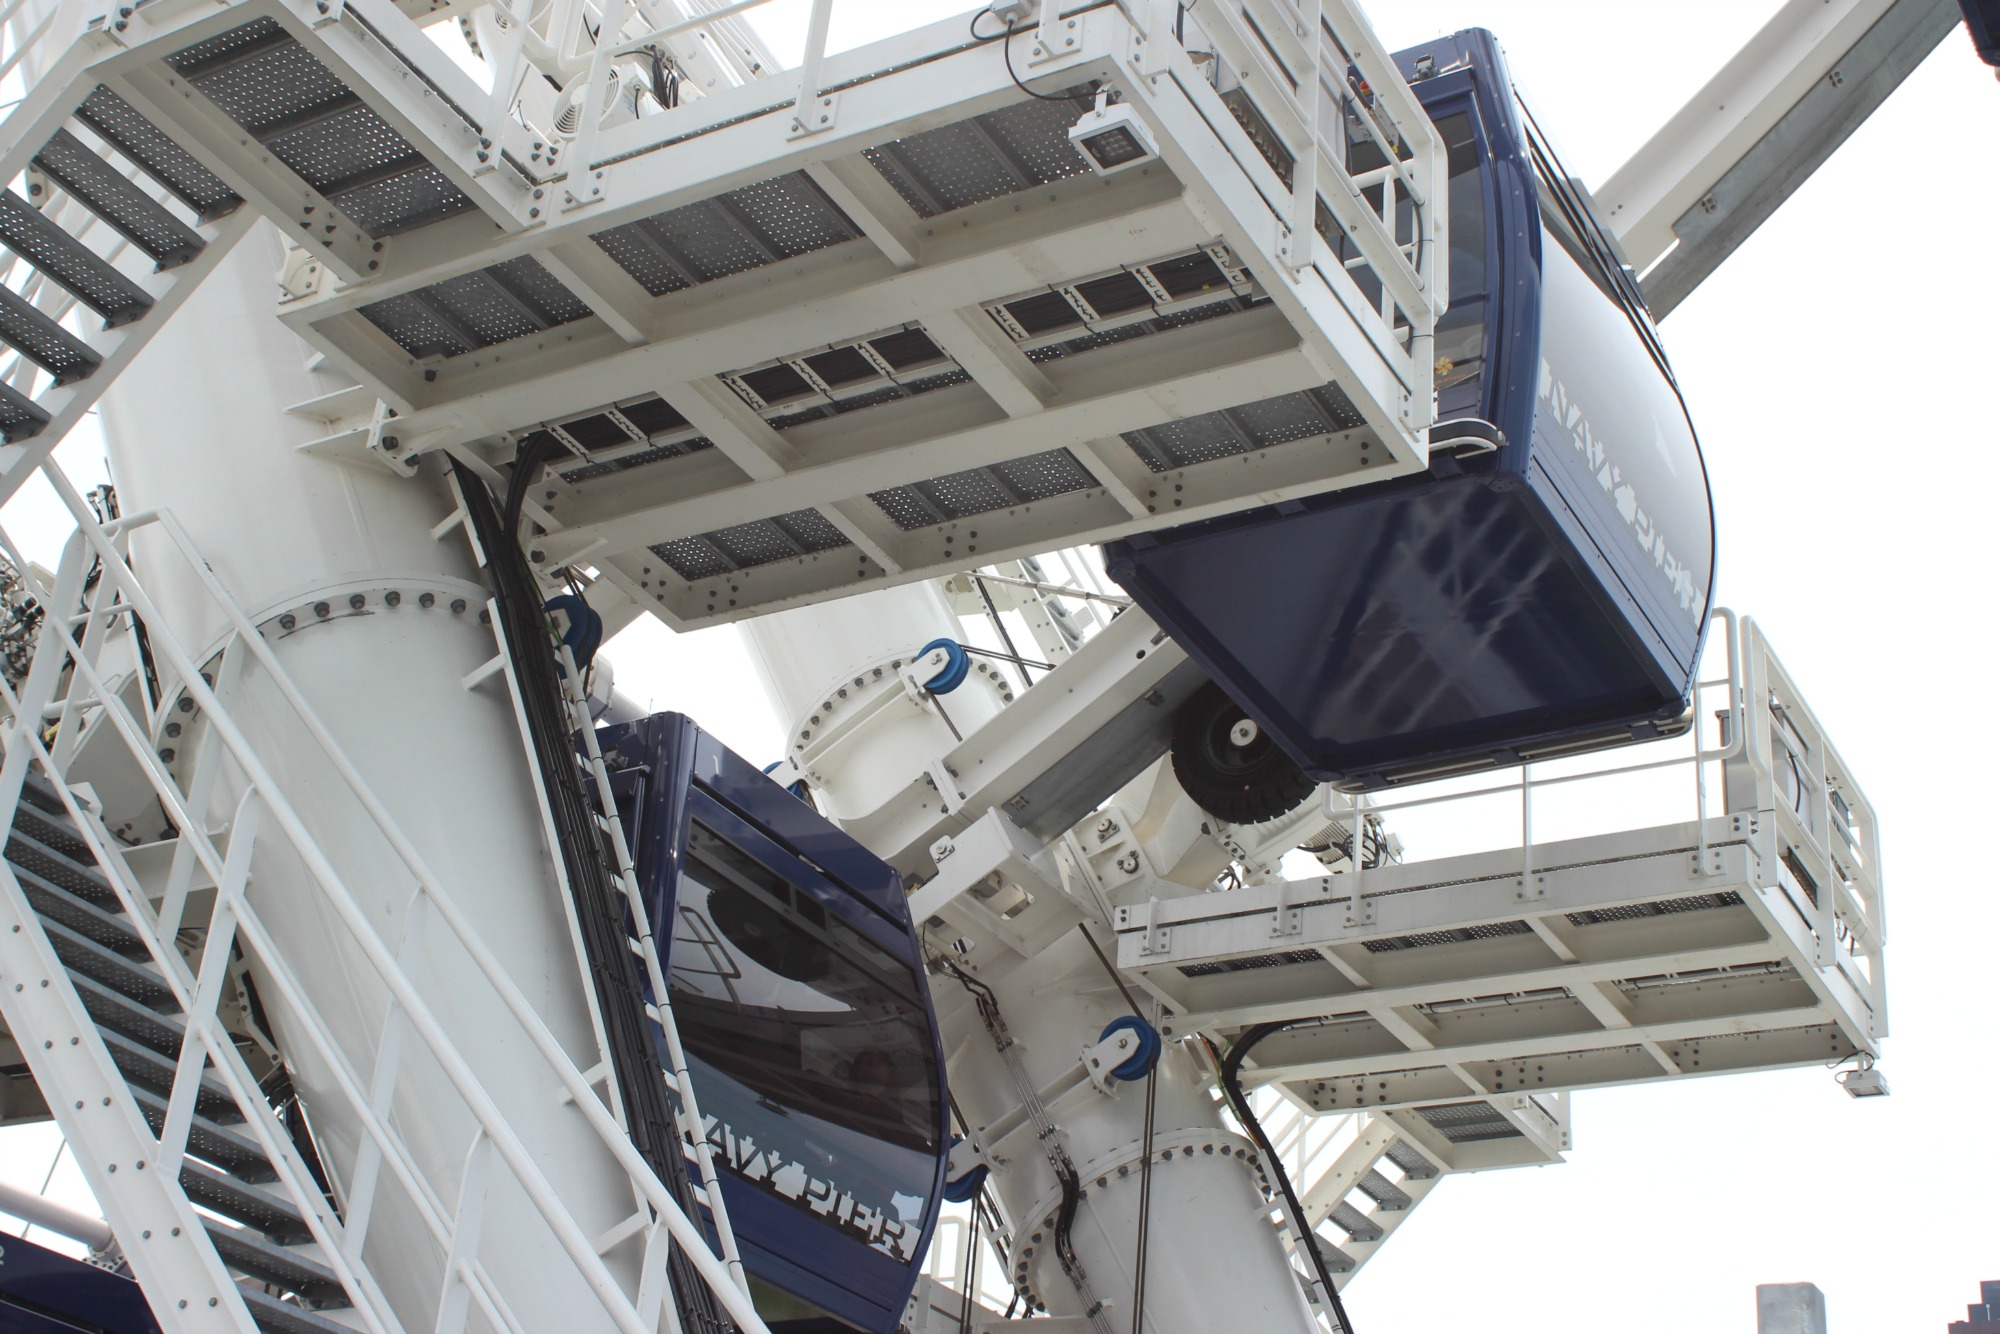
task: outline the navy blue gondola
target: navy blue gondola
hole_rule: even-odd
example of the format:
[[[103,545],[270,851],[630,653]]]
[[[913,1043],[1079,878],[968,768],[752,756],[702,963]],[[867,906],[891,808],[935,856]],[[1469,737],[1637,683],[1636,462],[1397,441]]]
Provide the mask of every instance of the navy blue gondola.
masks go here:
[[[86,1330],[99,1334],[160,1334],[160,1328],[138,1284],[131,1278],[45,1248],[12,1234],[0,1234],[0,1334],[73,1334]]]
[[[1960,6],[1970,35],[1980,58],[1990,65],[2000,67],[2000,0],[1960,0]]]
[[[920,951],[897,872],[682,715],[662,714],[598,730],[649,914],[661,946],[674,1013],[720,1175],[724,1201],[761,1309],[775,1330],[895,1329],[911,1292],[941,1205],[949,1135],[940,1041]]]
[[[1683,731],[1713,589],[1713,513],[1701,452],[1635,281],[1517,98],[1492,34],[1473,29],[1397,57],[1449,146],[1451,306],[1436,332],[1439,420],[1472,418],[1498,427],[1504,444],[1476,457],[1440,449],[1427,472],[1109,544],[1107,569],[1212,678],[1314,778],[1355,789]]]

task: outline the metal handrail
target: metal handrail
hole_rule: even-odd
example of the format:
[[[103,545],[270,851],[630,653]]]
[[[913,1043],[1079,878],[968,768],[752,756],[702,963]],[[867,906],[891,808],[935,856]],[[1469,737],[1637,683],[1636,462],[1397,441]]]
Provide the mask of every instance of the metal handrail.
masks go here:
[[[646,1325],[508,1123],[365,916],[331,863],[185,649],[169,630],[120,553],[58,467],[45,463],[43,472],[79,525],[78,536],[103,564],[100,591],[115,589],[125,607],[147,625],[155,655],[175,672],[338,914],[342,922],[539,1214],[617,1325],[633,1334],[649,1334]],[[574,1105],[733,1319],[752,1332],[764,1329],[745,1295],[709,1248],[706,1237],[649,1169],[527,1000],[483,942],[284,670],[254,624],[228,593],[170,512],[154,509],[117,521],[117,533],[157,524],[227,619],[236,642],[248,649],[419,885],[420,893],[453,935],[568,1093]],[[178,792],[144,739],[127,733],[133,721],[78,648],[59,635],[44,637],[61,647],[124,738],[162,798],[179,806]],[[240,905],[237,925],[281,987],[293,985],[283,954],[247,905]],[[222,871],[198,823],[181,824],[210,873]],[[377,1138],[394,1168],[408,1151],[383,1127]],[[371,1119],[357,1084],[336,1080],[365,1123]],[[335,1065],[344,1060],[325,1032],[316,1032],[312,1044]],[[17,707],[16,730],[29,726]]]

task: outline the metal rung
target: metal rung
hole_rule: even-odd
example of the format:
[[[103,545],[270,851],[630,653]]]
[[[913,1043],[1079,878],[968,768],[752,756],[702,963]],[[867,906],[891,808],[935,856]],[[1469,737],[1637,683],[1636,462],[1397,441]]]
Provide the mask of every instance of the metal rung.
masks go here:
[[[350,1327],[333,1321],[295,1304],[286,1302],[245,1281],[237,1286],[258,1327],[272,1334],[353,1334]]]
[[[190,1199],[208,1209],[245,1224],[282,1245],[308,1241],[311,1235],[304,1218],[292,1203],[272,1193],[249,1185],[199,1163],[188,1161],[183,1164],[180,1180]]]
[[[58,815],[23,805],[17,807],[14,826],[48,847],[81,861],[92,857],[89,845],[76,831],[66,813]]]
[[[129,1083],[162,1096],[170,1096],[177,1069],[173,1059],[111,1031],[101,1031],[104,1042],[120,1072]],[[203,1074],[196,1097],[196,1112],[218,1123],[240,1123],[244,1118],[225,1086],[211,1076]]]
[[[234,1269],[298,1294],[324,1306],[350,1306],[351,1302],[332,1271],[320,1263],[289,1248],[274,1245],[255,1233],[232,1227],[214,1220],[204,1220],[204,1227],[225,1262]]]
[[[56,921],[44,920],[43,928],[63,965],[74,974],[83,976],[124,995],[141,1005],[154,1006],[170,1002],[174,996],[164,979],[152,967],[129,958]]]
[[[105,318],[108,327],[116,327],[142,317],[154,304],[150,296],[62,227],[11,190],[0,191],[0,241]]]
[[[138,1003],[128,997],[81,974],[72,974],[71,979],[86,1010],[101,1030],[113,1031],[169,1057],[177,1057],[182,1045],[184,1026],[179,1016],[160,1013]]]
[[[5,846],[5,858],[16,866],[98,906],[114,911],[120,908],[116,895],[95,867],[86,865],[47,846],[17,827],[10,835]]]
[[[104,159],[68,132],[59,130],[38,153],[34,164],[72,196],[166,269],[187,263],[199,254],[205,243],[199,234],[185,225]]]
[[[268,1183],[278,1180],[278,1175],[258,1145],[245,1136],[198,1115],[191,1120],[187,1144],[188,1152],[242,1180],[255,1183]],[[163,1132],[168,1108],[168,1099],[142,1089],[134,1089],[133,1094],[148,1124],[157,1135]]]
[[[1358,1184],[1361,1191],[1376,1201],[1382,1211],[1400,1211],[1409,1209],[1413,1202],[1409,1195],[1377,1172],[1372,1169],[1362,1175]]]
[[[1398,1139],[1386,1151],[1385,1156],[1403,1171],[1407,1181],[1434,1180],[1440,1173],[1438,1167],[1420,1151],[1406,1141]]]
[[[0,286],[0,340],[14,347],[30,360],[52,375],[57,385],[68,385],[88,378],[102,363],[100,356],[27,301],[8,289]]]
[[[1351,1203],[1343,1199],[1330,1214],[1331,1222],[1346,1232],[1354,1242],[1369,1242],[1379,1240],[1384,1236],[1384,1228]]]
[[[24,442],[37,436],[50,420],[50,415],[31,400],[4,383],[0,383],[0,443],[13,444]]]
[[[77,110],[77,118],[195,211],[204,224],[233,212],[244,203],[220,178],[211,173],[162,130],[107,88],[100,84]]]
[[[25,869],[15,873],[32,908],[47,923],[58,923],[97,944],[124,955],[143,957],[146,952],[144,942],[121,914],[109,912]]]

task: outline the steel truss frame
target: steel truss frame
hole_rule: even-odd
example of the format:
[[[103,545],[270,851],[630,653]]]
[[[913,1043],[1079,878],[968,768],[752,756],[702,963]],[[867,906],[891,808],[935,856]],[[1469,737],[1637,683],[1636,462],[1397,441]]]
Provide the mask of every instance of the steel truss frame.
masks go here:
[[[1265,1040],[1246,1071],[1316,1111],[1397,1110],[1431,1103],[1874,1056],[1887,1029],[1878,825],[1872,808],[1754,623],[1717,613],[1731,661],[1727,678],[1702,683],[1730,700],[1722,745],[1661,761],[1663,742],[1622,752],[1627,764],[1538,779],[1525,767],[1521,783],[1370,804],[1373,813],[1517,792],[1523,803],[1522,847],[1118,908],[1119,966],[1176,1014],[1171,1029],[1183,1033],[1294,1019],[1300,1026]],[[1697,820],[1546,843],[1533,838],[1533,796],[1558,783],[1611,779],[1655,768],[1688,770],[1697,780]],[[1710,815],[1701,773],[1720,769],[1726,810]]]
[[[652,1334],[671,1316],[662,1287],[668,1241],[680,1246],[741,1329],[764,1330],[743,1288],[630,1144],[596,1087],[603,1071],[580,1071],[439,883],[279,664],[262,632],[224,588],[170,512],[151,511],[100,524],[57,467],[43,470],[78,524],[52,590],[36,587],[48,614],[31,672],[18,695],[5,689],[0,796],[11,811],[31,763],[49,777],[184,1011],[186,1032],[163,1133],[154,1137],[9,866],[0,883],[0,1015],[14,1034],[41,1037],[22,1044],[31,1070],[165,1329],[252,1331],[253,1322],[177,1179],[205,1064],[228,1086],[317,1244],[316,1257],[336,1272],[365,1328],[379,1334],[403,1330],[360,1258],[368,1220],[384,1187],[401,1194],[447,1257],[438,1329],[459,1330],[475,1308],[494,1328],[521,1330],[478,1252],[485,1202],[497,1182],[511,1180],[549,1231],[549,1263],[574,1266],[618,1330]],[[518,1028],[524,1058],[544,1064],[552,1092],[574,1108],[632,1183],[635,1223],[592,1238],[571,1218],[525,1145],[455,1047],[406,971],[424,937],[441,932],[465,952],[493,992],[496,1020]],[[227,710],[235,681],[254,662],[395,851],[415,884],[401,940],[383,940]],[[233,946],[239,946],[304,1019],[302,1036],[366,1135],[344,1219],[334,1216],[217,1015]],[[282,837],[310,873],[335,918],[393,999],[375,1053],[347,1052],[306,1005],[290,962],[244,896],[251,850],[258,837]],[[91,807],[65,784],[62,761],[85,730],[111,728],[181,834],[165,885],[149,887]],[[417,1052],[436,1062],[476,1123],[456,1201],[439,1198],[387,1113],[399,1076]],[[111,626],[129,620],[146,627],[153,652],[206,724],[184,782],[156,749],[151,705],[133,704],[100,662]],[[131,534],[149,527],[162,534],[230,626],[215,653],[198,659],[165,626],[124,556]],[[637,1237],[651,1280],[629,1293],[604,1258]],[[174,945],[179,930],[206,925],[201,959],[192,967]],[[197,874],[215,886],[205,924],[188,917]],[[216,807],[224,765],[242,781],[233,810]],[[0,533],[0,548],[26,573],[19,551]],[[86,593],[86,575],[94,563],[102,575]]]
[[[981,43],[956,18],[851,52],[822,54],[829,0],[817,0],[805,65],[619,125],[599,126],[602,103],[587,101],[576,141],[559,147],[455,66],[391,0],[240,0],[218,10],[156,0],[125,16],[68,0],[53,32],[87,33],[7,124],[37,144],[98,81],[117,92],[300,244],[285,277],[284,319],[387,405],[343,421],[315,449],[394,463],[437,449],[495,461],[538,425],[657,393],[716,448],[643,471],[542,488],[542,568],[587,562],[673,626],[696,625],[877,584],[956,571],[968,552],[1003,559],[1407,472],[1424,464],[1430,412],[1430,330],[1445,304],[1444,152],[1427,120],[1349,0],[1260,0],[1206,17],[1211,53],[1181,47],[1169,3],[1045,5],[1032,34]],[[276,21],[473,202],[463,215],[374,241],[159,59],[256,18]],[[922,219],[867,162],[863,149],[1021,101],[1006,54],[1033,88],[1051,94],[1092,80],[1123,98],[1159,145],[1159,160],[1107,180],[1087,175]],[[1265,307],[1226,321],[1037,366],[985,314],[995,302],[1217,243],[1249,268]],[[621,225],[802,170],[864,238],[654,298],[590,239]],[[971,381],[883,413],[855,413],[780,432],[717,379],[903,323],[920,324]],[[587,317],[460,356],[416,361],[360,312],[361,308],[529,256],[592,312]],[[1156,475],[1119,437],[1124,433],[1332,383],[1354,404],[1362,423]],[[1090,480],[1085,488],[905,531],[868,497],[892,488],[1063,449]],[[844,545],[704,579],[683,579],[646,548],[810,508],[837,529]],[[1294,162],[1282,180],[1210,84],[1214,62],[1227,61]],[[609,21],[589,57],[592,87],[644,42]],[[1350,177],[1343,148],[1351,128],[1386,148],[1392,167]],[[692,15],[652,33],[677,38],[719,21]],[[1415,202],[1408,235],[1397,235],[1397,200]],[[505,59],[551,58],[525,39]],[[1350,63],[1374,89],[1365,100],[1349,80]],[[389,412],[398,458],[379,447]],[[499,68],[494,88],[518,86],[517,70]]]

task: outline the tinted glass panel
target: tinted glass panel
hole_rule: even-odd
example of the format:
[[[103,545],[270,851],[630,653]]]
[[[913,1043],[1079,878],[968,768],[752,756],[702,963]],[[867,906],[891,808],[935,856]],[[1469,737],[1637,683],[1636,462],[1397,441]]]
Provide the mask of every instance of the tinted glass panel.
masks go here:
[[[746,1181],[899,1260],[913,1260],[936,1162],[940,1096],[921,982],[916,973],[782,878],[696,821],[691,827],[680,888],[670,979],[674,1010],[711,1141],[724,1165]]]
[[[1469,113],[1440,117],[1435,124],[1447,147],[1449,228],[1449,276],[1451,304],[1435,328],[1435,385],[1440,419],[1482,415],[1482,378],[1485,368],[1488,278],[1487,273],[1487,206],[1482,159],[1484,154]]]

